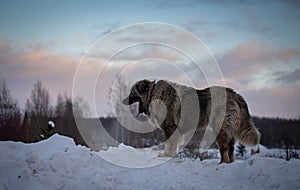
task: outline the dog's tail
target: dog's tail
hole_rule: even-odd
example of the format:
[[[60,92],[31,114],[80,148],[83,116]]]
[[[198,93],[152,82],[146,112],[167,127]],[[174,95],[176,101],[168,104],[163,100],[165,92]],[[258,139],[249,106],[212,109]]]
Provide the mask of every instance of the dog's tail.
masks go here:
[[[236,94],[237,96],[240,107],[241,119],[240,125],[236,135],[237,135],[237,139],[242,143],[249,146],[254,146],[258,144],[259,144],[261,135],[260,133],[254,125],[254,124],[248,110],[248,107],[246,101],[240,95]]]
[[[248,120],[241,123],[237,136],[237,139],[242,143],[249,146],[254,146],[258,144],[259,144],[261,135],[260,133],[255,127],[252,121]]]

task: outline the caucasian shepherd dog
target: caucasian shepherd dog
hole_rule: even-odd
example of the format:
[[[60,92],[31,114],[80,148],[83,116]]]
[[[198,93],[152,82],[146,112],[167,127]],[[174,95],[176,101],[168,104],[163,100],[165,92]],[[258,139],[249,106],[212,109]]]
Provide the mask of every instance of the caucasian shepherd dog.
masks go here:
[[[218,145],[221,157],[220,163],[229,163],[234,161],[234,145],[236,140],[248,146],[254,146],[258,144],[260,140],[260,132],[255,128],[246,103],[242,96],[238,94],[230,88],[220,87],[212,87],[200,90],[162,80],[156,81],[142,80],[135,83],[132,87],[129,96],[123,100],[123,104],[128,105],[138,102],[138,114],[145,113],[150,120],[164,131],[167,140],[165,144],[164,152],[160,156],[172,157],[176,155],[180,144],[185,134],[194,133],[193,123],[198,128],[205,128],[209,126],[217,132],[214,137]],[[217,114],[223,107],[218,105],[218,100],[224,98],[224,113]],[[211,114],[215,108],[214,116]],[[213,102],[217,99],[217,103]],[[215,125],[218,129],[214,129]],[[220,127],[217,127],[218,123]]]

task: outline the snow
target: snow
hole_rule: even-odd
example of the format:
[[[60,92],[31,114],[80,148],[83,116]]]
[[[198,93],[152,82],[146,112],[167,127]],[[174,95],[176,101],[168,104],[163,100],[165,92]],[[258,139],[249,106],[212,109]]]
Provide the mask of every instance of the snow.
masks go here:
[[[48,126],[53,129],[55,127],[55,123],[52,121],[48,121]]]
[[[112,147],[105,151],[95,152],[83,146],[76,146],[72,139],[55,134],[49,139],[33,144],[26,144],[18,142],[0,142],[0,189],[300,189],[300,161],[295,159],[288,161],[282,159],[265,157],[264,155],[269,152],[267,149],[263,149],[262,153],[244,160],[237,160],[233,163],[229,164],[218,164],[218,159],[199,161],[200,160],[172,158],[174,159],[157,157],[159,151],[152,148],[142,149],[137,149],[120,144],[118,147]]]
[[[111,147],[106,151],[100,151],[98,154],[100,157],[113,164],[118,165],[123,167],[136,168],[143,168],[152,167],[166,162],[172,158],[168,157],[170,158],[164,157],[158,157],[159,152],[151,149],[151,148],[140,149],[136,149],[132,147],[124,145],[125,144],[121,144],[117,147]]]

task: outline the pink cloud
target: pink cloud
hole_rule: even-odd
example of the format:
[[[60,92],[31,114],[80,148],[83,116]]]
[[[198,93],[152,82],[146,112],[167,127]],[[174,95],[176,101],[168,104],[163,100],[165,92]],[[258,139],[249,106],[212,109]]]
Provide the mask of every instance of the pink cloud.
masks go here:
[[[225,81],[228,86],[233,87],[245,97],[248,103],[252,114],[262,116],[274,116],[297,117],[300,115],[299,108],[299,98],[300,90],[295,86],[275,86],[271,88],[264,88],[259,90],[247,89],[241,81],[256,73],[261,69],[272,67],[275,59],[284,62],[281,64],[287,64],[299,57],[299,51],[295,49],[274,49],[267,45],[252,41],[241,45],[234,49],[224,56],[219,62],[225,75]],[[74,56],[66,54],[62,54],[53,53],[42,47],[31,48],[26,51],[18,51],[10,44],[8,43],[0,47],[0,76],[6,79],[9,88],[11,88],[14,95],[22,106],[29,94],[33,84],[36,80],[40,79],[51,92],[52,100],[56,100],[56,94],[66,92],[70,94],[72,89],[73,79],[75,72],[80,61],[80,56]],[[115,78],[122,68],[116,64],[107,65],[107,69],[103,76],[96,86],[96,102],[98,109],[102,115],[110,111],[109,104],[109,91]],[[96,57],[88,57],[85,62],[86,64],[83,71],[83,77],[88,77],[99,71],[95,69],[95,64],[100,64],[100,67],[104,66],[104,61]],[[165,54],[158,49],[150,49],[140,53],[150,56],[166,58],[172,61],[177,60],[176,56]],[[175,72],[170,72],[169,67],[160,67],[156,70],[162,74],[170,73],[167,78],[175,82],[182,76],[178,76]],[[144,69],[139,70],[140,74],[144,76],[149,72],[149,68],[140,66]],[[205,83],[197,85],[204,88],[208,85]],[[94,100],[86,100],[90,102]]]
[[[34,83],[40,79],[47,89],[49,89],[51,95],[52,103],[55,103],[57,94],[60,93],[66,93],[70,96],[72,92],[73,82],[76,72],[81,60],[81,56],[59,53],[52,53],[42,46],[32,46],[22,51],[17,50],[10,44],[8,43],[0,47],[0,77],[5,79],[9,88],[11,89],[13,95],[18,101],[21,107],[23,107],[26,100],[29,96]],[[114,79],[117,75],[117,73],[120,69],[117,64],[107,65],[104,75],[98,83],[99,83],[95,89],[98,100],[96,106],[100,108],[99,110],[101,115],[105,114],[109,111],[108,104],[108,93]],[[86,98],[91,96],[85,93],[87,81],[89,81],[94,76],[93,80],[96,82],[97,76],[100,72],[101,68],[104,68],[104,62],[101,58],[89,57],[84,58],[84,65],[81,69],[80,76],[83,80],[82,91],[83,93],[79,95],[91,106],[94,100]]]
[[[287,49],[276,49],[266,44],[260,42],[254,41],[249,41],[245,43],[238,46],[227,54],[224,58],[226,62],[239,63],[243,64],[243,62],[256,64],[265,63],[269,63],[272,61],[280,61],[284,63],[289,63],[300,55],[300,50],[291,48]]]
[[[50,91],[53,102],[56,98],[56,94],[66,92],[70,94],[72,86],[72,82],[74,73],[79,62],[79,57],[63,54],[59,54],[51,53],[41,46],[37,47],[33,47],[26,49],[22,51],[18,50],[8,43],[0,47],[0,68],[1,66],[0,74],[1,78],[5,78],[6,81],[13,94],[18,101],[22,108],[25,102],[26,98],[28,98],[33,85],[37,80],[41,80],[43,83]]]
[[[282,64],[284,65],[289,64],[296,59],[300,57],[300,49],[290,48],[283,49],[273,48],[266,44],[260,42],[254,41],[249,41],[245,43],[238,46],[227,53],[220,58],[219,63],[225,75],[228,77],[234,76],[236,78],[245,78],[258,73],[264,69],[268,69],[276,67],[276,63]]]
[[[9,51],[0,51],[0,61],[1,67],[8,72],[2,72],[3,75],[8,77],[12,76],[13,77],[20,77],[37,78],[42,77],[44,78],[58,76],[64,76],[74,72],[79,60],[78,58],[63,54],[54,54],[50,52],[45,49],[37,48],[39,49],[34,49],[26,51],[16,51],[12,49]]]

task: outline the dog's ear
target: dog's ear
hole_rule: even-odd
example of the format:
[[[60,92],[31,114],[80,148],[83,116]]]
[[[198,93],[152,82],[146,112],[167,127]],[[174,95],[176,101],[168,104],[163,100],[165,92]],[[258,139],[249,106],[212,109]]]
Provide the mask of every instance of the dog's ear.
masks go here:
[[[149,90],[149,86],[151,82],[147,80],[144,80],[142,81],[136,85],[137,92],[140,94],[143,94],[148,93]]]

